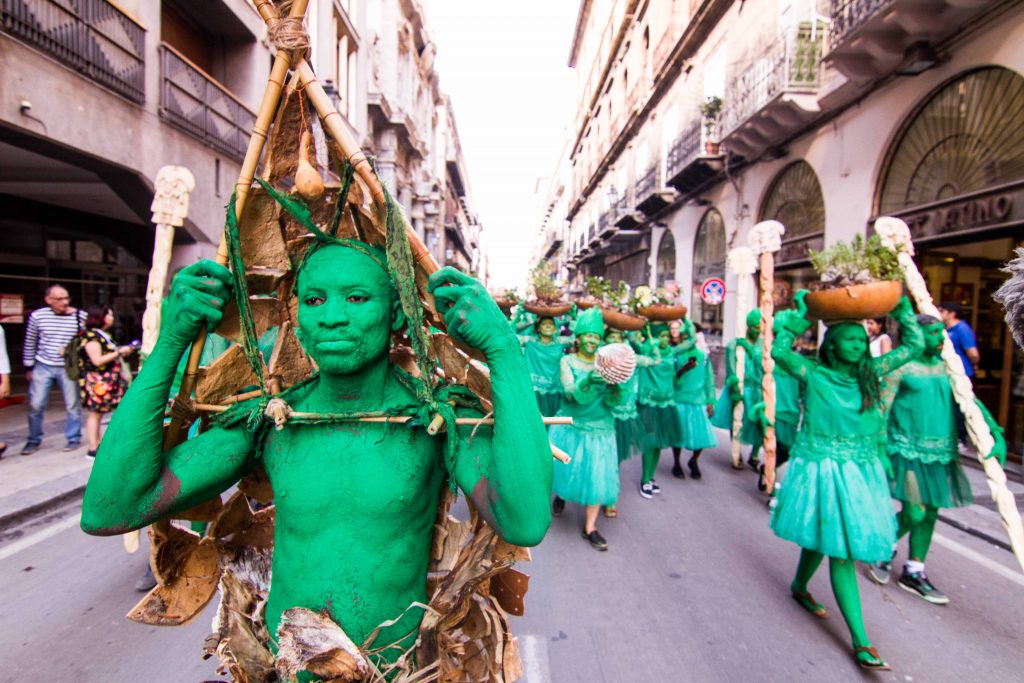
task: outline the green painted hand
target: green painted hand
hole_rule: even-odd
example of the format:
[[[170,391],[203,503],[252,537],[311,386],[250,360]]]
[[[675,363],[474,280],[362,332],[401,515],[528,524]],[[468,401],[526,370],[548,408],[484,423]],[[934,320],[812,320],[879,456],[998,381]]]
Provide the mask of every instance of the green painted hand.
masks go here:
[[[437,310],[443,317],[449,333],[457,340],[481,351],[488,357],[494,354],[514,350],[519,353],[518,341],[507,325],[504,317],[494,300],[477,280],[451,267],[445,267],[430,276],[428,290],[434,297]]]
[[[903,295],[890,313],[891,317],[898,319],[902,319],[910,315],[913,315],[913,307],[909,299],[906,295]]]
[[[997,458],[1001,466],[1005,466],[1007,454],[1007,446],[1004,435],[1004,430],[995,420],[988,410],[980,400],[975,399],[975,403],[979,408],[992,435],[994,441],[994,445],[990,452],[986,455],[986,459],[994,457]]]
[[[793,299],[797,315],[802,318],[806,318],[807,312],[807,306],[805,300],[809,290],[801,289],[794,294]]]
[[[164,302],[161,317],[161,339],[172,340],[185,345],[190,344],[204,326],[211,331],[215,330],[222,318],[224,305],[231,299],[232,278],[227,268],[209,260],[202,260],[181,270],[172,281],[169,295]]]
[[[765,404],[763,401],[755,404],[752,408],[752,414],[750,419],[760,424],[763,430],[773,425],[765,413]]]
[[[734,375],[730,375],[726,381],[726,387],[729,392],[730,399],[734,404],[742,401],[742,394],[739,389],[739,379]]]

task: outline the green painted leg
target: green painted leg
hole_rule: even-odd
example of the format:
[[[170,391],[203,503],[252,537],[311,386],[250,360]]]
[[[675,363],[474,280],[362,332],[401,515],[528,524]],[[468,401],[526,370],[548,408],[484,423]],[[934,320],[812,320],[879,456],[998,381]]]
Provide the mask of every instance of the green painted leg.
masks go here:
[[[651,448],[643,450],[642,461],[642,484],[653,480],[660,457],[660,449]]]
[[[910,559],[919,562],[924,562],[930,547],[937,519],[938,509],[933,507],[925,507],[925,512],[923,518],[910,531],[910,538],[909,542],[910,548]]]
[[[813,615],[819,618],[824,618],[828,615],[823,605],[817,602],[807,589],[810,580],[819,567],[824,557],[821,553],[809,550],[802,549],[796,575],[791,584],[791,591],[794,599],[805,609]]]
[[[833,591],[851,635],[856,658],[861,667],[879,669],[888,667],[872,648],[864,627],[856,575],[855,564],[852,560],[830,558],[830,575]]]

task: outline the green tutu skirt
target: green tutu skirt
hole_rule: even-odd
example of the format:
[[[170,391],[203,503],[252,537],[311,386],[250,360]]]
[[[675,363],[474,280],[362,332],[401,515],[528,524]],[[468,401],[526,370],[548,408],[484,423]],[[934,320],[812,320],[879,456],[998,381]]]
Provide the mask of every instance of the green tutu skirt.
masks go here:
[[[717,446],[717,440],[710,420],[707,415],[706,407],[702,405],[682,404],[677,404],[676,408],[679,416],[682,430],[682,438],[672,446],[694,451]]]
[[[727,387],[720,394],[711,423],[713,427],[728,430],[732,435],[732,416],[734,404],[729,395]],[[745,410],[739,437],[741,443],[747,445],[760,445],[763,441],[763,432],[759,424],[747,419],[749,413]]]
[[[645,434],[643,424],[638,415],[631,418],[615,420],[616,441],[618,457],[620,463],[631,458],[642,451]]]
[[[896,523],[885,470],[877,456],[870,454],[866,457],[832,457],[798,444],[793,450],[770,523],[777,536],[830,557],[871,562],[889,560],[896,540]]]
[[[552,425],[549,431],[550,442],[568,454],[571,459],[570,464],[554,461],[553,492],[564,500],[584,505],[615,505],[619,492],[619,474],[615,431],[614,427],[582,430],[570,425]]]
[[[535,395],[539,409],[543,417],[551,417],[556,415],[561,405],[561,393],[543,393],[535,391]]]
[[[674,404],[662,407],[654,406],[638,403],[638,411],[645,433],[643,448],[648,449],[654,448],[661,449],[674,446],[682,440],[683,435],[679,415]]]
[[[934,462],[930,463],[896,454],[890,454],[894,476],[891,486],[892,497],[905,503],[921,505],[937,508],[963,507],[972,504],[973,498],[970,483],[965,474],[959,457],[947,463]]]

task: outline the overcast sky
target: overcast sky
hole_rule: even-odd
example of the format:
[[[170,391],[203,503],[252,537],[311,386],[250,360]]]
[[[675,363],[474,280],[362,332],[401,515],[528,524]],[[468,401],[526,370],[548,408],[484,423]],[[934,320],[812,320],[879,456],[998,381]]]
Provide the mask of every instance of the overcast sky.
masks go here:
[[[482,240],[490,262],[491,288],[523,285],[538,225],[537,179],[553,172],[574,104],[574,73],[567,65],[578,5],[574,0],[518,0],[514,2],[470,0],[433,0],[425,5],[429,35],[437,46],[436,66],[443,91],[451,97],[467,167],[472,201],[483,226]]]

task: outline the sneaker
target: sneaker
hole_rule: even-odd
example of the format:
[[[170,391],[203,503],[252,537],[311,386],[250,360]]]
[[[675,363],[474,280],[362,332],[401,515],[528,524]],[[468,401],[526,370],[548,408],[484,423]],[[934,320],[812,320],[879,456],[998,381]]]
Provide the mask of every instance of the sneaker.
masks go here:
[[[137,581],[134,586],[134,589],[139,592],[147,592],[153,589],[158,584],[152,572],[151,568],[148,565],[145,572]]]
[[[868,571],[868,577],[878,585],[885,585],[889,583],[891,576],[891,572],[892,564],[890,560],[876,563],[870,565]]]
[[[555,495],[552,505],[552,512],[553,516],[560,516],[564,512],[566,501]]]
[[[653,482],[643,482],[640,486],[640,494],[643,498],[648,499],[653,498],[654,491],[653,486]]]
[[[686,477],[685,473],[681,465],[677,463],[673,467],[671,471],[673,476],[680,479],[685,479]]]
[[[26,456],[34,453],[38,451],[41,445],[37,443],[27,443],[20,452],[20,455]]]
[[[608,545],[606,541],[596,529],[588,534],[584,529],[582,533],[584,539],[586,539],[594,549],[601,551],[607,551]]]
[[[96,455],[96,451],[94,450],[87,450],[87,451],[84,457],[88,460],[95,460]]]
[[[688,462],[688,467],[690,471],[690,475],[692,479],[696,480],[700,480],[702,477],[698,462],[695,458],[691,458]]]
[[[81,442],[69,442],[61,449],[65,452],[70,452],[76,450],[81,447]]]
[[[661,492],[660,486],[656,483],[656,481],[652,479],[650,483],[652,492],[654,494],[660,494]]]
[[[949,603],[949,598],[931,584],[927,576],[924,572],[909,572],[905,567],[898,581],[898,585],[909,592],[914,593],[929,603],[940,605],[945,605]]]

